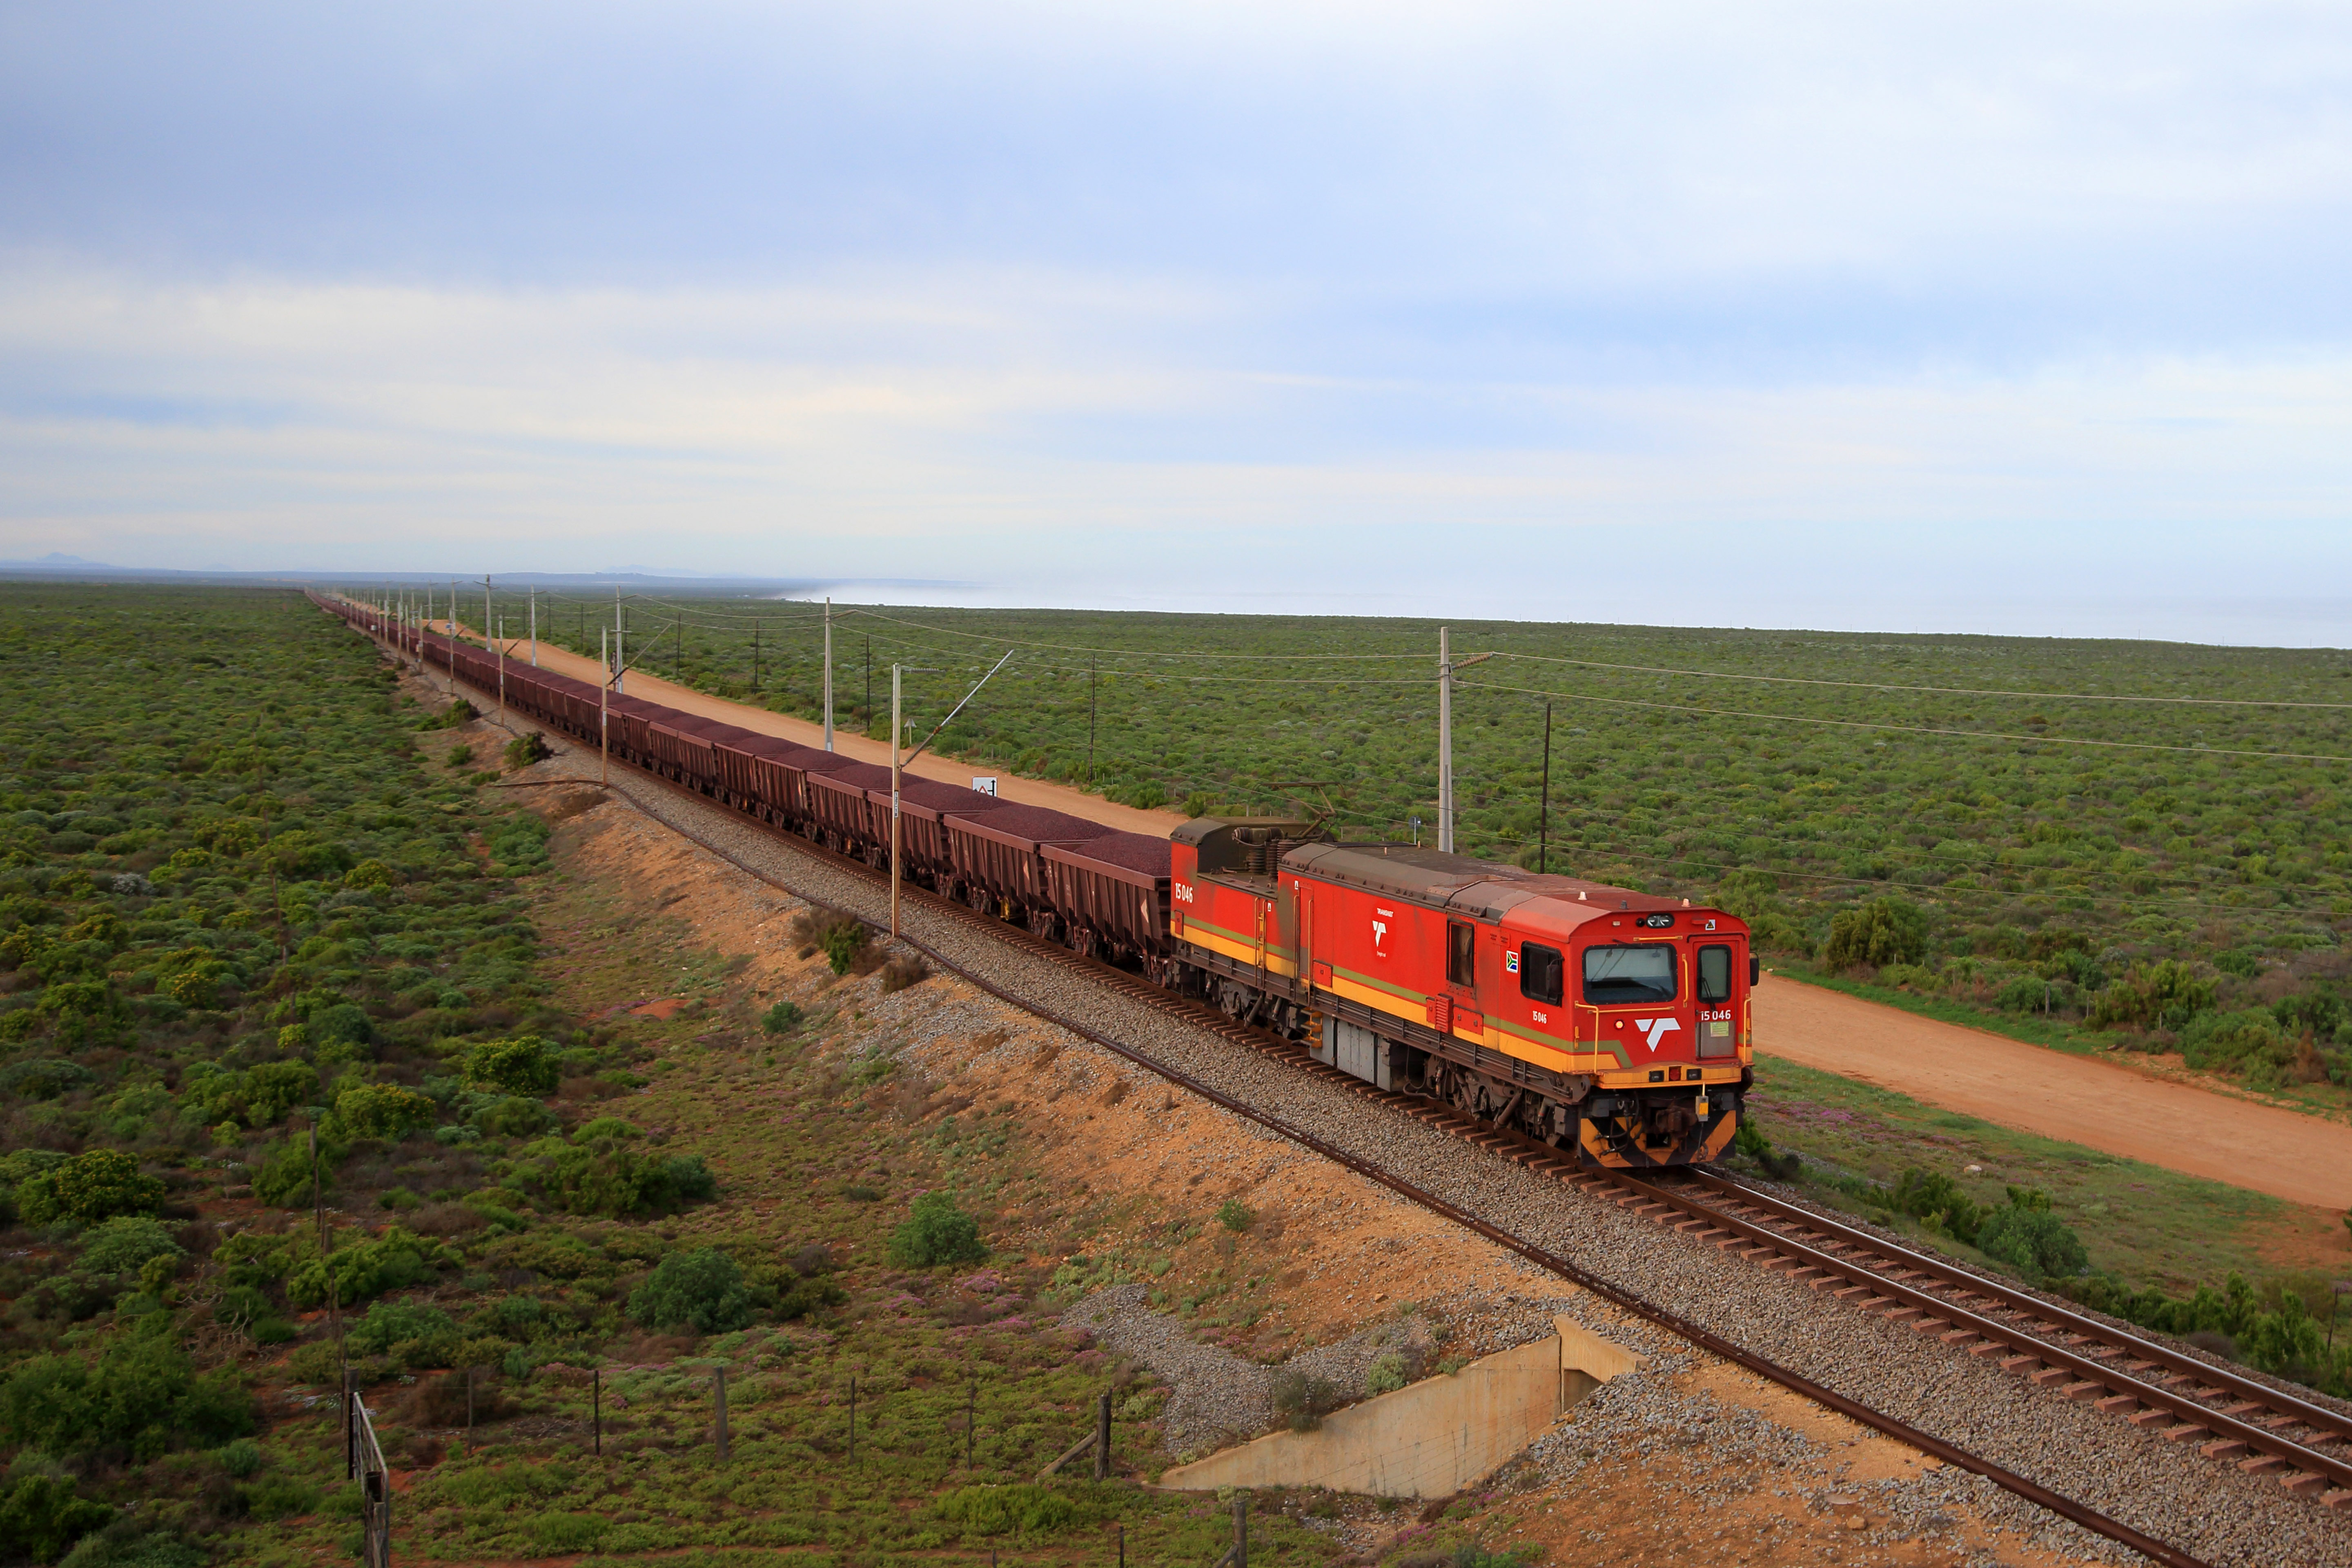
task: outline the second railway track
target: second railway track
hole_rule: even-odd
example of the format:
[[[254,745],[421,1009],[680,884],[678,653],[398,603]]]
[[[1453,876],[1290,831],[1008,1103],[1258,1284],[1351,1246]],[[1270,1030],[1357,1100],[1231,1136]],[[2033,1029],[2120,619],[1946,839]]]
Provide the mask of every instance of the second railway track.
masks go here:
[[[1502,1156],[1527,1170],[1617,1201],[1620,1206],[1815,1289],[1826,1310],[1858,1311],[1909,1324],[1964,1358],[1992,1362],[2066,1400],[2082,1401],[2252,1473],[2275,1473],[2287,1490],[2337,1510],[2352,1502],[2352,1417],[1928,1256],[1739,1182],[1696,1172],[1652,1179],[1577,1168],[1557,1152],[1430,1101],[1379,1089],[1317,1061],[1301,1047],[926,890],[908,888],[908,904],[1047,963],[1160,1014]],[[971,984],[1349,1169],[1645,1320],[1844,1415],[1988,1479],[2060,1516],[2165,1564],[2195,1568],[2205,1561],[2085,1503],[1784,1366],[1356,1154],[1083,1021],[1010,992],[929,942],[901,938]],[[866,864],[760,824],[652,773],[622,763],[615,770],[873,889],[888,879]],[[799,896],[806,896],[618,784],[611,786],[672,829],[749,874]],[[593,758],[593,751],[562,742],[576,757]]]

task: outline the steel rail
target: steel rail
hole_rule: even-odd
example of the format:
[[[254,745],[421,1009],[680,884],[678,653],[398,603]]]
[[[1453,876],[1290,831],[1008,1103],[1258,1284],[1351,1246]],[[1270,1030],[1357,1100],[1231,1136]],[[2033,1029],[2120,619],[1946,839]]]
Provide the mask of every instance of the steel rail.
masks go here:
[[[2116,1363],[2024,1336],[2015,1326],[1959,1305],[1924,1288],[1884,1276],[1855,1258],[1844,1257],[1739,1216],[1675,1188],[1622,1172],[1610,1171],[1608,1178],[1649,1199],[1767,1247],[1821,1276],[1808,1282],[1817,1290],[1836,1279],[1872,1295],[1854,1303],[1865,1310],[1891,1312],[1908,1309],[1922,1330],[1932,1324],[1984,1341],[1984,1347],[1969,1346],[1969,1353],[1992,1353],[1989,1347],[2015,1351],[2054,1370],[2074,1374],[2077,1385],[2095,1385],[2110,1397],[2130,1398],[2153,1414],[2173,1415],[2218,1439],[2233,1441],[2305,1472],[2352,1483],[2352,1465],[2227,1413],[2204,1408],[2184,1415],[2181,1396],[2142,1380]],[[1950,1288],[1969,1289],[1970,1276],[1858,1231],[1839,1243],[1859,1248],[1895,1268],[1908,1266]],[[2144,1341],[2092,1324],[2097,1337],[2117,1354],[2136,1354]]]
[[[1430,1192],[1276,1116],[1214,1089],[1180,1068],[1112,1038],[1091,1026],[1008,992],[920,940],[901,934],[899,940],[961,979],[1018,1010],[1064,1029],[1374,1183],[1634,1315],[1788,1389],[1941,1460],[1986,1478],[2011,1493],[2170,1568],[2210,1568],[2202,1560],[1985,1458],[1836,1392],[1587,1270],[1568,1258],[1529,1243]],[[669,821],[621,784],[599,786],[622,795],[664,826],[761,883],[803,898],[786,883],[686,826]],[[732,814],[802,851],[868,881],[878,876],[863,862],[805,842],[747,814]],[[918,888],[918,901],[994,935],[1027,932]],[[1097,976],[1144,988],[1148,984],[1108,966],[1056,950]],[[681,795],[688,793],[656,773],[625,761],[624,765]],[[694,803],[729,809],[695,791]],[[1304,1056],[1291,1042],[1276,1041],[1291,1053]],[[1382,1100],[1410,1098],[1374,1090]]]
[[[2314,1431],[2332,1433],[2337,1440],[2352,1441],[2352,1415],[2312,1402],[2295,1394],[2198,1358],[1968,1268],[1953,1260],[1906,1247],[1850,1224],[1780,1198],[1749,1184],[1710,1171],[1689,1167],[1683,1178],[1769,1212],[1781,1219],[1873,1250],[1900,1265],[1939,1276],[1948,1284],[1995,1304],[1995,1309],[2048,1325],[2048,1332],[2073,1332],[2116,1345],[2136,1357],[2212,1387],[2220,1394],[2261,1404],[2282,1415],[2293,1415]],[[2009,1325],[2003,1331],[2012,1338],[2025,1339],[2018,1325]],[[2177,1394],[2168,1394],[2165,1401],[2177,1408],[2183,1403]],[[2193,1407],[2187,1413],[2200,1416],[2217,1413]],[[2036,1342],[2027,1340],[2023,1348],[2037,1348]]]

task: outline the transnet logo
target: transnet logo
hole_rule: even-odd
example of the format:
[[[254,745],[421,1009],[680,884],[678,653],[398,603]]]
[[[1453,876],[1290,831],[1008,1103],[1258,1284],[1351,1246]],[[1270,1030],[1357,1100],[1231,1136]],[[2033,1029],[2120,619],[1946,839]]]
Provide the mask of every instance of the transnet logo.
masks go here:
[[[1669,1018],[1636,1018],[1632,1021],[1643,1032],[1649,1049],[1654,1053],[1657,1050],[1665,1034],[1679,1027],[1679,1020]]]

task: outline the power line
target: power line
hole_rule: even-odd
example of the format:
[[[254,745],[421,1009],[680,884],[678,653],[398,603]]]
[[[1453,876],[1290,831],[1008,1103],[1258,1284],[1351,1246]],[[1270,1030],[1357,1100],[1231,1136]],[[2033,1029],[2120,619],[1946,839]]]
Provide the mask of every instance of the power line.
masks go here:
[[[2352,763],[2352,756],[2319,753],[2302,753],[2058,736],[2047,736],[1874,722],[1601,697],[1586,694],[1465,680],[1462,684],[1472,689],[1620,707],[1674,712],[1717,718],[1739,718],[1778,722],[1890,732],[1906,735],[1951,737],[1973,740],[2169,752],[2221,757]]]
[[[2352,703],[2296,700],[2033,691],[1999,689],[1948,688],[1627,665],[1556,656],[1497,652],[1494,658],[1623,672],[1698,679],[1947,695],[2074,701],[2308,709],[2336,710],[2352,710]]]

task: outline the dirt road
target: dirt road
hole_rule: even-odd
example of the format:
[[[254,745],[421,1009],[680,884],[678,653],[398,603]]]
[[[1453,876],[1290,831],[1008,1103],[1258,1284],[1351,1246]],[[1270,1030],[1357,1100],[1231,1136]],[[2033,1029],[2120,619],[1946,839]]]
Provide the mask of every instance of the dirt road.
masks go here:
[[[1754,997],[1760,1051],[1993,1122],[2326,1209],[2352,1209],[2352,1127],[2147,1077],[2124,1066],[2062,1052],[1920,1016],[1769,974]]]

